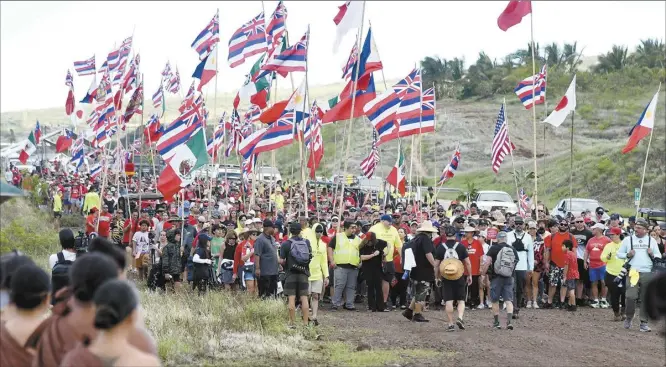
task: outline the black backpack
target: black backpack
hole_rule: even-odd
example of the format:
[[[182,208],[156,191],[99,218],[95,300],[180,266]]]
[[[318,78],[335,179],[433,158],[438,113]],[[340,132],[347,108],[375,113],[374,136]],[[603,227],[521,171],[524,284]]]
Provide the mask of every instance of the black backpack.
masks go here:
[[[523,242],[522,241],[525,236],[525,233],[523,233],[523,235],[521,238],[515,237],[516,238],[512,245],[515,249],[517,251],[522,251],[526,252],[528,251]]]
[[[57,261],[52,270],[51,278],[53,294],[54,294],[59,290],[69,285],[69,278],[68,276],[69,270],[73,264],[74,261],[66,260],[62,252],[57,252]]]

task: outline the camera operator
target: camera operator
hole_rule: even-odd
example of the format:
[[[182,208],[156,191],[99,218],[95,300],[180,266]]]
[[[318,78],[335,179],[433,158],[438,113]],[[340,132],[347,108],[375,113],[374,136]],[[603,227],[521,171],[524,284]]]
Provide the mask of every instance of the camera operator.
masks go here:
[[[642,287],[646,286],[653,276],[652,271],[654,258],[662,258],[657,243],[648,234],[648,224],[646,220],[639,217],[636,221],[634,234],[629,236],[625,237],[617,253],[618,259],[629,259],[628,263],[631,267],[626,280],[626,318],[624,322],[625,329],[630,329],[635,310],[636,302]],[[651,331],[648,325],[648,316],[645,307],[641,307],[640,312],[640,332],[647,332]],[[638,275],[631,275],[637,271]]]
[[[51,277],[52,287],[52,295],[53,301],[55,304],[55,294],[61,289],[69,285],[69,271],[71,266],[77,257],[76,240],[73,231],[67,227],[59,231],[59,239],[62,249],[60,252],[50,255],[48,262],[50,268],[52,272]]]

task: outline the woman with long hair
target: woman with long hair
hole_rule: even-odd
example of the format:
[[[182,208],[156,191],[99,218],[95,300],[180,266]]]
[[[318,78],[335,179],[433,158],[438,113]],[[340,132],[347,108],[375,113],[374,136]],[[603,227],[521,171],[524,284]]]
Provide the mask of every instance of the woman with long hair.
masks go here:
[[[193,277],[192,290],[197,289],[200,296],[206,292],[208,283],[210,280],[210,274],[209,270],[212,264],[212,258],[210,248],[210,241],[208,235],[199,236],[199,241],[192,260],[193,262]]]
[[[383,252],[387,247],[386,241],[377,239],[374,232],[368,232],[362,241],[359,247],[359,252],[362,263],[363,273],[366,283],[368,295],[368,308],[373,312],[384,312],[388,311],[385,306],[383,299],[382,282],[383,257]]]
[[[0,366],[29,366],[33,360],[35,351],[30,345],[30,340],[40,333],[46,325],[44,322],[50,305],[50,280],[48,275],[41,269],[32,263],[22,266],[15,271],[11,280],[10,302],[14,310],[12,316],[0,325]]]
[[[217,271],[220,276],[221,285],[226,289],[234,290],[237,277],[236,278],[234,270],[235,266],[235,259],[237,247],[237,234],[233,231],[228,231],[220,250],[220,259],[217,266]]]
[[[138,349],[129,342],[130,337],[137,324],[142,323],[139,308],[138,298],[135,291],[128,282],[120,280],[113,280],[105,282],[95,293],[93,301],[95,307],[94,320],[93,324],[97,334],[94,340],[88,339],[66,354],[60,366],[86,366],[91,367],[114,366],[160,366],[160,360],[155,356],[144,352]]]
[[[247,292],[252,295],[257,294],[256,279],[254,269],[254,245],[259,232],[253,229],[242,233],[247,236],[247,239],[237,246],[242,246],[240,260],[242,263],[242,270],[243,276],[242,281],[244,281]]]

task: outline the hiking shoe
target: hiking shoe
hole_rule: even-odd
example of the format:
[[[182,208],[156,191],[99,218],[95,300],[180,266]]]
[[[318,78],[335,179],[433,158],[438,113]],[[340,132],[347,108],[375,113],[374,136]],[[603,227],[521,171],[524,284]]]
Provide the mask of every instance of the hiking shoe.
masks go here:
[[[335,305],[332,305],[331,307],[331,311],[337,311],[339,307]]]
[[[593,301],[590,305],[590,307],[597,309],[600,308],[600,304],[598,300]]]
[[[400,309],[403,310],[407,309],[407,306],[406,305],[402,305],[401,304]]]
[[[455,326],[453,324],[449,324],[446,330],[448,332],[454,332],[455,330]]]
[[[530,301],[528,301],[525,308],[530,309],[532,308],[532,302]]]
[[[614,320],[612,321],[617,322],[622,321],[622,316],[618,313],[620,312],[615,312],[614,315]]]
[[[553,304],[551,303],[544,303],[543,308],[544,309],[551,309],[553,308]]]
[[[429,322],[429,320],[425,319],[421,313],[418,313],[414,314],[411,320],[414,322]]]
[[[513,330],[514,328],[514,327],[511,323],[507,323],[507,330]]]
[[[632,325],[632,318],[626,318],[624,321],[624,328],[626,329],[630,329]]]
[[[501,326],[499,321],[494,321],[493,326],[494,329],[499,329],[497,330],[501,329]]]
[[[512,315],[512,319],[517,320],[519,319],[519,314],[517,313],[515,313]]]
[[[609,308],[609,305],[607,301],[605,300],[601,300],[600,303],[600,308],[605,309]]]
[[[476,307],[479,311],[480,310],[485,309],[486,308],[484,304],[482,303],[480,304]]]
[[[407,309],[401,313],[406,318],[411,321],[413,318],[413,310],[409,309]]]
[[[350,311],[356,311],[356,308],[352,306],[353,307],[347,307],[346,305],[342,307],[345,308],[343,309]]]
[[[647,322],[641,320],[639,330],[641,332],[651,332],[651,328],[649,327]]]
[[[533,303],[533,308],[535,309],[539,309],[540,308],[536,302]]]
[[[461,318],[457,318],[457,319],[456,323],[459,329],[464,330],[465,330],[465,327],[464,322]]]
[[[578,306],[576,305],[569,305],[569,308],[568,306],[567,311],[573,312],[577,311]]]

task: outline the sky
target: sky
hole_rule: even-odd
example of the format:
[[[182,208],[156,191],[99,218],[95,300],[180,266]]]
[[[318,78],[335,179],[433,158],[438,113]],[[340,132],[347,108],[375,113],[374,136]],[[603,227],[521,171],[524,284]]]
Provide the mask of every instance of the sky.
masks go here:
[[[137,2],[67,2],[1,1],[0,6],[0,108],[1,112],[58,107],[63,106],[68,92],[64,82],[67,69],[73,70],[76,100],[83,98],[93,76],[77,77],[72,63],[97,55],[97,67],[101,66],[104,57],[125,38],[134,34],[134,50],[140,53],[147,100],[157,90],[161,71],[167,61],[180,70],[182,88],[187,89],[191,82],[191,75],[200,60],[190,44],[220,7],[220,35],[218,92],[233,92],[241,86],[258,55],[232,70],[226,62],[228,41],[234,31],[264,9],[267,19],[275,8],[278,1],[208,2],[185,1]],[[422,57],[436,55],[447,59],[463,56],[467,65],[475,61],[482,49],[492,58],[502,59],[504,55],[526,46],[530,39],[530,20],[527,16],[522,23],[504,32],[497,27],[497,18],[508,1],[467,2],[368,1],[365,10],[364,35],[370,22],[387,80],[405,77]],[[578,41],[579,49],[584,47],[584,56],[596,56],[609,50],[613,44],[628,45],[631,51],[640,40],[650,37],[664,39],[666,32],[666,1],[533,1],[534,38],[540,45]],[[284,1],[288,11],[287,27],[292,44],[304,34],[309,23],[311,29],[310,48],[308,52],[308,85],[332,84],[341,81],[341,69],[355,40],[355,32],[347,33],[337,54],[332,52],[336,29],[333,19],[343,1]],[[305,73],[293,73],[296,86],[303,78]],[[277,85],[289,87],[289,79],[280,79]],[[206,93],[215,93],[212,81]]]

